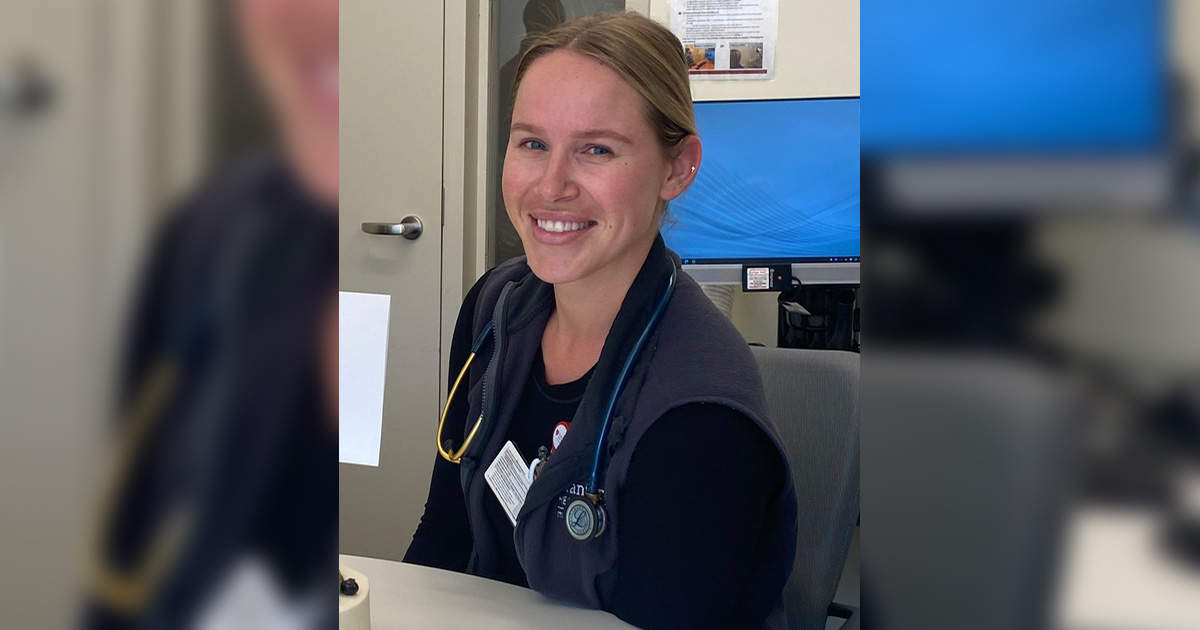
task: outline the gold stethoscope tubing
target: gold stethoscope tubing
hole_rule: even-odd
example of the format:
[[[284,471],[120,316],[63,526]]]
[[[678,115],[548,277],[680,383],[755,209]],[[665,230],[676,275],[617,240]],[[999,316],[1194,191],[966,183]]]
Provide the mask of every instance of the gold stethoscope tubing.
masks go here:
[[[440,416],[436,437],[436,444],[439,455],[448,461],[455,464],[461,464],[461,460],[480,427],[483,419],[482,411],[460,448],[452,452],[442,443],[442,435],[445,421],[450,405],[461,382],[485,340],[494,328],[494,319],[486,324],[473,344],[469,355],[448,393],[447,399]]]
[[[480,427],[483,419],[482,411],[460,448],[452,452],[443,445],[442,436],[444,424],[449,408],[457,389],[477,353],[472,352],[468,357],[465,363],[449,392],[447,399],[440,417],[436,436],[437,448],[441,457],[454,464],[461,464],[462,457],[466,451]]]

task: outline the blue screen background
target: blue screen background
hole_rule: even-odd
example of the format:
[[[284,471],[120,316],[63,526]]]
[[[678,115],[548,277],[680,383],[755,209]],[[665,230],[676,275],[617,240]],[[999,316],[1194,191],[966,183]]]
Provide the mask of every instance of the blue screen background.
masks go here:
[[[662,232],[667,245],[686,260],[697,259],[703,262],[773,259],[802,260],[860,256],[860,107],[858,98],[806,100],[718,102],[696,103],[695,109],[703,150],[702,164],[694,184],[672,203]]]
[[[1161,0],[922,0],[915,2],[863,0],[861,27],[861,90],[867,97],[867,119],[862,147],[871,154],[946,153],[1064,153],[1154,150],[1165,138],[1165,9]]]

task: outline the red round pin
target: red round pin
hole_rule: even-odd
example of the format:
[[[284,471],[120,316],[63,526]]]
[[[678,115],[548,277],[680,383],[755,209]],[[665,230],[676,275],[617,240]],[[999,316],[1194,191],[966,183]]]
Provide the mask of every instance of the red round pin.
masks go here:
[[[561,443],[568,431],[569,430],[570,422],[564,421],[560,421],[554,428],[552,436],[552,445],[551,452],[554,452]]]

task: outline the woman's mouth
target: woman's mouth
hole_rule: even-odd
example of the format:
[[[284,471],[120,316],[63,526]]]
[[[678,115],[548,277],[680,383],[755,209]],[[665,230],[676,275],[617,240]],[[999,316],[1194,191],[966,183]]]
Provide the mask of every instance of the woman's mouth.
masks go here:
[[[544,219],[531,217],[533,225],[533,237],[536,242],[546,245],[565,245],[583,237],[593,227],[598,224],[594,221],[584,220],[570,220]]]

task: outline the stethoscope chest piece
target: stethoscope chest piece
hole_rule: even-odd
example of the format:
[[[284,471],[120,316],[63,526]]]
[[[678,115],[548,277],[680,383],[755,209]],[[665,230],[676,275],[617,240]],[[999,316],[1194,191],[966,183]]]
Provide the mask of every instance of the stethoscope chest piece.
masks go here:
[[[564,519],[568,532],[572,538],[580,542],[587,542],[600,536],[605,530],[607,518],[606,512],[598,497],[585,495],[574,499],[567,506]]]

